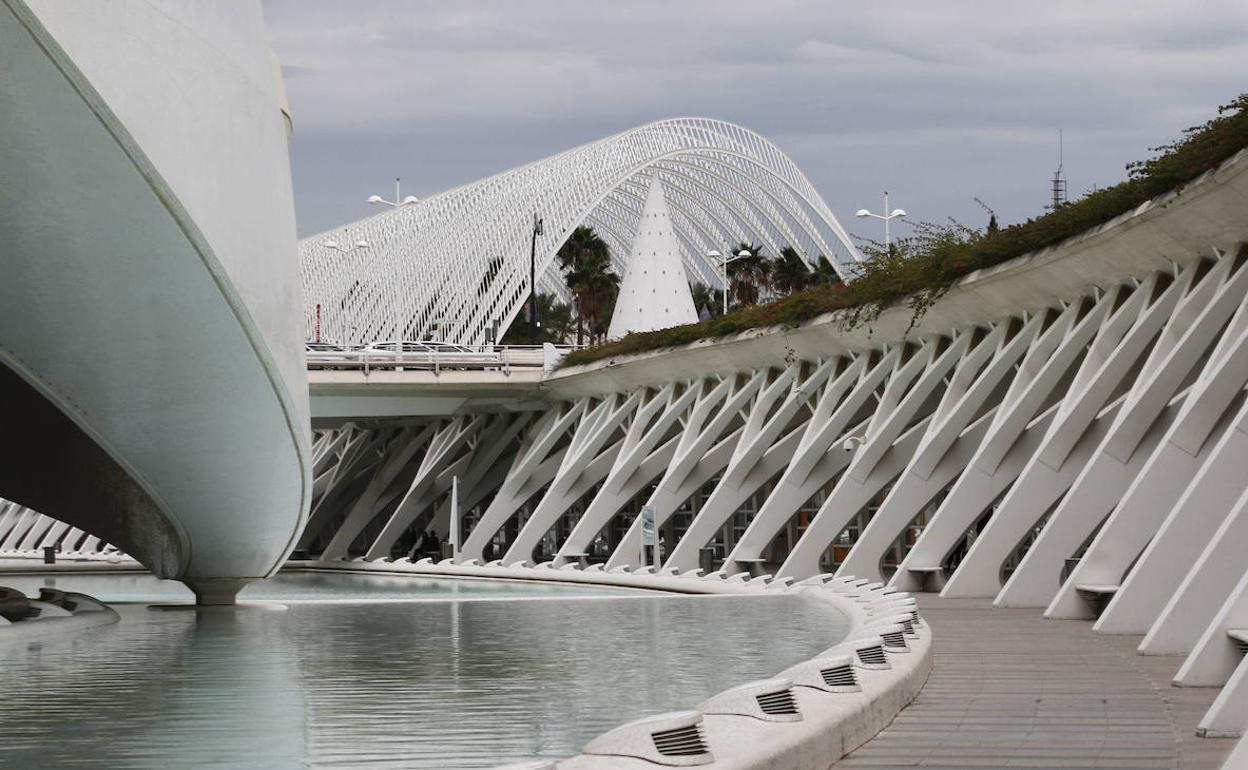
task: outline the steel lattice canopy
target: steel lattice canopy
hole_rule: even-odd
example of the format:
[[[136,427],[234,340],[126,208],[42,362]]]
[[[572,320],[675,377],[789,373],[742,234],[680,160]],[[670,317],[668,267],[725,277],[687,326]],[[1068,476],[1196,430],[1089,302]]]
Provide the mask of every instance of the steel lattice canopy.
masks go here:
[[[462,344],[484,344],[493,324],[504,330],[523,308],[528,292],[530,237],[534,212],[544,219],[544,234],[538,238],[537,264],[539,289],[568,298],[554,255],[576,225],[589,224],[610,244],[616,269],[622,274],[650,180],[656,173],[663,183],[690,279],[719,287],[718,270],[705,254],[745,240],[763,245],[772,256],[791,245],[810,263],[825,255],[845,278],[848,265],[861,258],[841,225],[797,165],[771,142],[746,128],[710,118],[679,118],[644,125],[358,221],[302,240],[300,251],[305,303],[305,333],[326,340],[354,344],[389,339],[436,339]],[[367,241],[368,247],[344,253],[324,246],[331,239],[345,243]]]

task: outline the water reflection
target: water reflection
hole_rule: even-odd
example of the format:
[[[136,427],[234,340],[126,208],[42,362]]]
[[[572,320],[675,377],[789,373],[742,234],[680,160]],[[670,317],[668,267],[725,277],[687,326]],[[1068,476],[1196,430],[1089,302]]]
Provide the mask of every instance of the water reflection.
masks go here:
[[[771,675],[843,636],[845,619],[830,608],[795,597],[687,597],[574,587],[437,581],[408,589],[414,597],[459,596],[459,600],[382,603],[290,603],[286,612],[262,605],[229,610],[153,610],[141,605],[122,606],[122,623],[83,636],[4,651],[5,696],[0,699],[0,767],[296,767],[345,765],[432,768],[468,768],[575,753],[591,737],[633,717],[694,705],[708,695],[745,680]],[[274,598],[372,595],[371,579],[321,575],[291,575],[260,590]]]

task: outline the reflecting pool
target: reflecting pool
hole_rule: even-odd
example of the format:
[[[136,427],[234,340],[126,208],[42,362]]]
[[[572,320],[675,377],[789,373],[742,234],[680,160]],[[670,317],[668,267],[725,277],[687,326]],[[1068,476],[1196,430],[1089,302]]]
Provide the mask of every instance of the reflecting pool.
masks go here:
[[[352,767],[478,768],[527,759],[573,755],[592,737],[632,718],[695,705],[709,695],[739,683],[770,676],[842,638],[848,621],[832,607],[796,596],[686,596],[609,588],[516,582],[296,573],[249,587],[244,598],[258,601],[238,608],[160,609],[140,603],[118,605],[121,623],[58,639],[0,648],[4,686],[0,704],[0,767]],[[91,575],[22,578],[2,574],[0,583],[30,591],[49,583],[116,601],[155,602],[186,599],[181,587],[145,576]]]

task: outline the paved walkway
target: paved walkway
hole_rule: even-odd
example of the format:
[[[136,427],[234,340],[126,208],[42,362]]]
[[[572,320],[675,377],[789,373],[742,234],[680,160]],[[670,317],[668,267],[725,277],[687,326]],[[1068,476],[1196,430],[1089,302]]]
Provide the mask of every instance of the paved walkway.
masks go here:
[[[993,609],[989,600],[942,599],[928,593],[920,596],[921,611],[936,633],[934,669],[923,692],[885,731],[837,764],[836,768],[1124,768],[1218,770],[1235,740],[1196,738],[1194,727],[1217,693],[1213,688],[1174,688],[1169,683],[1182,658],[1138,656],[1134,651],[1141,637],[1096,635],[1087,621],[1045,620],[1039,610]]]

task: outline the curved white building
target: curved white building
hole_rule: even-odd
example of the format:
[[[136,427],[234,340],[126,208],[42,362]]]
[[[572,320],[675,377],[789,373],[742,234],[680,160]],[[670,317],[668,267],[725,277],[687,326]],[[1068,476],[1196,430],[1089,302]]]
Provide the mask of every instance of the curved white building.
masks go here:
[[[0,495],[85,530],[132,555],[162,577],[184,580],[206,601],[230,601],[241,583],[276,571],[304,522],[310,495],[307,391],[300,331],[294,217],[287,152],[288,119],[258,3],[206,4],[124,0],[102,4],[6,0],[0,4],[0,188],[5,191],[0,223],[0,407],[16,446],[0,463]]]
[[[825,255],[843,274],[859,256],[849,237],[799,168],[770,141],[740,126],[704,118],[680,118],[638,127],[303,240],[300,247],[304,292],[304,330],[307,338],[354,344],[382,340],[431,338],[465,344],[482,344],[496,328],[504,331],[521,310],[529,293],[532,216],[544,219],[544,234],[538,238],[536,260],[539,289],[567,296],[554,254],[577,225],[589,224],[608,242],[623,276],[652,178],[661,180],[689,279],[718,287],[718,270],[706,253],[746,239],[763,244],[773,256],[789,245],[811,261]],[[343,252],[325,244],[353,245],[361,241],[367,246]]]

